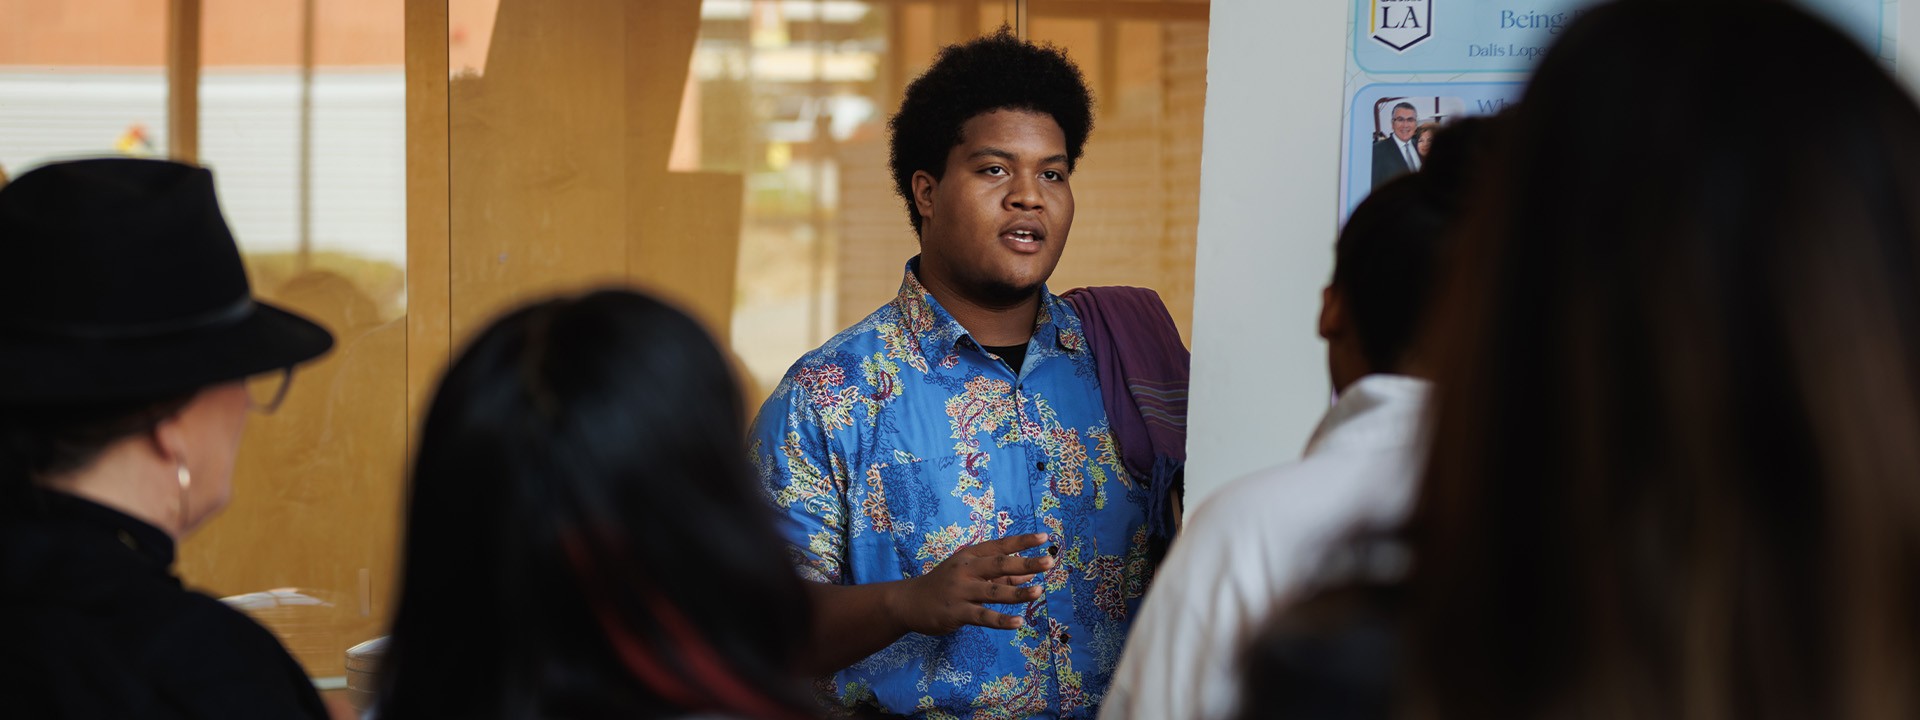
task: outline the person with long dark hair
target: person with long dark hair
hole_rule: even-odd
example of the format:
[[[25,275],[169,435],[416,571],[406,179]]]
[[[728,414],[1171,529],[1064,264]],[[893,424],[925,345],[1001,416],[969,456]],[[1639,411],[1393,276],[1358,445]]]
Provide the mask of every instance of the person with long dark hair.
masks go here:
[[[1878,62],[1837,31],[1788,3],[1627,2],[1598,7],[1574,22],[1545,58],[1508,128],[1501,173],[1482,184],[1460,238],[1463,251],[1448,295],[1432,454],[1412,518],[1389,538],[1355,546],[1344,565],[1375,570],[1286,619],[1252,649],[1243,717],[1598,718],[1911,718],[1920,713],[1920,332],[1920,109]],[[1378,572],[1389,563],[1403,551],[1412,561],[1404,576]]]
[[[295,366],[319,357],[333,345],[330,333],[310,320],[254,299],[237,246],[220,212],[210,171],[184,164],[152,160],[97,159],[52,164],[30,171],[0,191],[0,411],[0,676],[0,715],[29,718],[326,718],[326,711],[305,672],[268,630],[219,600],[184,588],[172,569],[177,544],[224,509],[232,492],[235,463],[250,410],[270,412],[280,403]],[[247,379],[256,377],[265,393],[250,395]]]
[[[512,312],[481,333],[454,363],[439,387],[424,426],[409,495],[400,600],[380,670],[376,708],[381,720],[416,718],[667,718],[706,715],[746,718],[799,718],[812,712],[796,656],[808,634],[809,601],[773,527],[774,513],[745,461],[743,402],[726,358],[694,320],[654,299],[626,291],[600,291],[577,298],[549,300]]]

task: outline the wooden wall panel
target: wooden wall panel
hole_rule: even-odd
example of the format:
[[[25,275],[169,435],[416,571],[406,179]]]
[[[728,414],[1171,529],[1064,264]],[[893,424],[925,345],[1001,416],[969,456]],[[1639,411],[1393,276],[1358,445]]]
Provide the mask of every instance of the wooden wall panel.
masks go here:
[[[448,7],[445,0],[406,0],[407,167],[407,384],[409,455],[417,440],[415,434],[425,414],[433,389],[451,354],[450,311],[448,77]]]
[[[274,415],[251,417],[234,472],[232,501],[226,510],[182,544],[179,571],[189,585],[223,597],[241,596],[240,607],[272,630],[313,676],[343,676],[345,648],[383,633],[389,610],[406,455],[406,333],[402,321],[382,321],[373,303],[352,279],[329,270],[305,272],[272,288],[256,288],[257,295],[315,319],[335,334],[336,346],[331,354],[298,370],[284,404]]]
[[[724,340],[729,327],[744,187],[735,173],[670,173],[667,164],[701,15],[699,0],[663,0],[643,4],[571,0],[501,0],[483,74],[455,79],[450,86],[451,206],[451,318],[455,347],[502,311],[531,298],[606,284],[637,284],[688,308]]]
[[[744,192],[742,176],[730,173],[668,173],[664,171],[635,177],[631,207],[635,228],[628,268],[631,281],[682,307],[702,322],[719,343],[725,344],[730,336]]]
[[[502,0],[483,76],[457,78],[450,83],[451,329],[456,348],[498,314],[530,298],[600,284],[624,282],[627,265],[625,44],[627,4],[596,0]]]
[[[628,204],[631,242],[627,270],[632,281],[675,302],[701,320],[722,343],[730,334],[744,193],[743,178],[736,173],[670,172],[668,166],[692,54],[700,28],[700,0],[658,0],[629,12],[627,46]]]

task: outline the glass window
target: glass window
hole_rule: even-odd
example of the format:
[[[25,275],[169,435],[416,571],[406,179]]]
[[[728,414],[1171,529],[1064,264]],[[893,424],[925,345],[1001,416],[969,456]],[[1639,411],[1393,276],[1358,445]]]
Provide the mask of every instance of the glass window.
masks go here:
[[[202,0],[199,160],[214,172],[220,200],[242,250],[256,295],[307,315],[329,328],[337,338],[333,353],[297,371],[284,404],[272,416],[252,416],[236,468],[234,497],[226,511],[183,543],[178,568],[188,585],[226,598],[272,630],[324,688],[342,684],[345,649],[381,633],[390,610],[406,464],[406,144],[403,0]]]
[[[706,0],[689,80],[689,95],[698,99],[676,129],[676,146],[703,169],[730,169],[746,178],[731,340],[757,389],[755,402],[772,388],[795,359],[893,297],[906,259],[915,253],[915,241],[887,169],[887,123],[907,82],[924,70],[939,48],[1014,23],[1016,6],[1009,2],[855,2]]]
[[[1158,290],[1184,337],[1190,337],[1208,34],[1208,3],[1203,0],[1028,0],[1030,38],[1059,45],[1079,64],[1096,94],[1096,124],[1081,165],[1074,178],[1076,212],[1073,241],[1050,285],[1057,291],[1085,285],[1136,285]]]
[[[740,358],[756,405],[795,358],[892,296],[914,241],[887,177],[885,122],[905,85],[941,47],[1017,21],[1013,0],[678,0],[560,10],[524,0],[456,0],[449,4],[451,320],[455,345],[501,309],[530,296],[604,282],[635,282],[693,309]],[[557,35],[575,40],[562,51],[532,40]]]
[[[272,629],[324,688],[341,684],[345,648],[379,634],[389,610],[406,453],[406,305],[404,0],[204,0],[199,4],[198,161],[214,170],[221,203],[244,255],[256,295],[303,312],[328,326],[338,341],[333,353],[297,373],[287,399],[274,416],[252,416],[236,469],[234,497],[226,511],[183,543],[176,568],[189,586],[225,598]],[[146,0],[0,0],[0,163],[12,177],[52,159],[107,155],[168,157],[168,80],[170,3]]]
[[[449,20],[452,327],[455,344],[497,311],[531,295],[601,282],[636,282],[683,302],[701,316],[741,359],[752,403],[764,397],[796,358],[890,299],[916,243],[887,173],[886,124],[906,83],[926,68],[940,47],[1009,25],[1068,49],[1095,87],[1099,117],[1077,184],[1078,233],[1052,284],[1056,291],[1089,284],[1137,284],[1160,290],[1182,331],[1189,327],[1209,6],[1202,0],[664,0],[639,6],[587,6],[566,12],[522,0],[452,0]],[[531,42],[531,38],[565,36],[575,41],[563,50]]]
[[[0,172],[13,177],[54,159],[116,155],[164,157],[167,151],[166,3],[141,0],[82,2],[75,0],[0,0],[0,69]]]

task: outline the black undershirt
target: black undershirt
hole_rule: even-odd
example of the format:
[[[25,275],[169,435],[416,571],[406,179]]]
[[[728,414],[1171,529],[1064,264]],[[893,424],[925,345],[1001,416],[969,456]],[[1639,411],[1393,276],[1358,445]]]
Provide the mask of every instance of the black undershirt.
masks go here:
[[[980,346],[986,351],[1001,358],[1016,375],[1020,373],[1027,351],[1027,345],[1024,343],[1013,346]]]

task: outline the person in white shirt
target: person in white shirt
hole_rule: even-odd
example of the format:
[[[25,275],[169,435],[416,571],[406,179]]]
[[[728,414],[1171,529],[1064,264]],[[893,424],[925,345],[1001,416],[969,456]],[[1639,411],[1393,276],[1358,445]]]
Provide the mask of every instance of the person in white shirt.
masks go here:
[[[1336,244],[1336,266],[1331,284],[1324,291],[1318,330],[1327,343],[1329,372],[1340,397],[1318,426],[1300,460],[1243,478],[1225,487],[1196,509],[1160,569],[1134,628],[1100,717],[1104,720],[1187,718],[1214,720],[1232,714],[1237,698],[1237,660],[1244,638],[1254,632],[1279,603],[1306,588],[1318,565],[1320,554],[1358,527],[1391,523],[1403,516],[1424,459],[1422,423],[1430,390],[1416,344],[1453,213],[1452,190],[1459,172],[1406,174],[1374,192],[1354,212]],[[1442,131],[1435,145],[1437,162],[1467,164],[1484,121],[1465,121]]]

